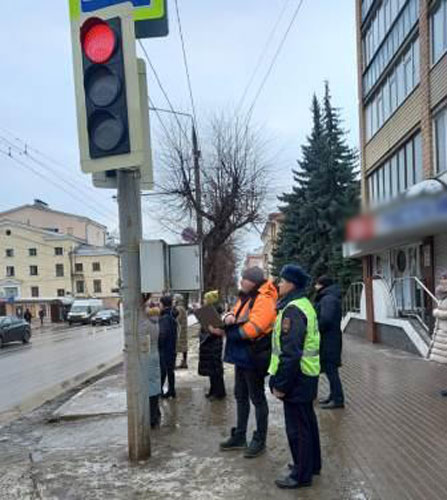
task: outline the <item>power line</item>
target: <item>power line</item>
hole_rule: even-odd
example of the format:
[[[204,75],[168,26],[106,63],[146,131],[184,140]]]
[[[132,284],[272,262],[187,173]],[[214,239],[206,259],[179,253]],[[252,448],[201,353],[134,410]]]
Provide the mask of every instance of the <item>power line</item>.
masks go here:
[[[0,154],[2,154],[22,167],[33,172],[37,176],[43,178],[51,184],[64,192],[74,199],[81,202],[81,203],[86,204],[85,198],[84,200],[75,195],[70,191],[50,177],[46,176],[45,174],[15,157],[10,152],[6,153],[5,151],[0,150]],[[92,211],[93,210],[102,217],[109,218],[109,214],[108,216],[107,213],[100,211],[95,207],[91,206]]]
[[[176,116],[175,110],[164,87],[158,74],[150,58],[146,49],[141,40],[138,40],[139,44],[142,49],[146,59],[154,75],[158,85],[160,88],[172,112],[173,113],[181,131],[184,135],[188,143],[190,140],[188,136],[184,130],[178,116]]]
[[[63,178],[60,174],[60,172],[45,164],[36,158],[34,158],[26,149],[23,153],[20,148],[14,145],[9,141],[3,137],[0,136],[0,140],[2,140],[8,144],[23,157],[27,158],[46,170],[51,174],[58,176],[58,181],[63,182],[76,192],[79,192],[79,188],[83,187],[68,180]],[[102,217],[111,217],[116,218],[116,214],[115,214],[107,207],[103,204],[103,209],[97,207],[97,200],[92,199],[92,197],[87,195],[84,192],[84,196],[88,197],[93,204],[87,202],[89,201],[82,200],[84,204],[88,205],[90,209],[94,211]],[[11,147],[7,157],[14,159],[11,152]],[[58,189],[64,189],[65,192],[67,192],[60,184]],[[37,174],[35,170],[32,171]]]
[[[193,95],[191,79],[189,68],[185,42],[181,21],[179,8],[178,4],[178,0],[175,0],[175,4],[179,33],[181,41],[183,58],[187,80],[191,105],[192,112],[194,119],[194,123],[197,132],[197,118],[194,98]]]
[[[255,106],[269,77],[273,69],[278,58],[285,43],[292,28],[299,13],[304,2],[304,0],[300,0],[298,5],[294,12],[291,20],[283,36],[270,64],[251,105],[247,114],[247,124],[250,120]]]
[[[262,49],[251,76],[247,84],[243,93],[236,109],[238,110],[241,109],[250,88],[259,70],[261,65],[265,58],[272,39],[283,17],[290,0],[285,0],[284,4],[276,21],[273,27],[268,36],[265,44]]]
[[[22,142],[23,146],[23,150],[6,138],[1,136],[0,139],[19,153],[20,155],[25,157],[51,173],[57,176],[59,180],[78,192],[82,187],[84,190],[87,186],[79,184],[79,180],[73,176],[74,181],[63,177],[63,172],[60,171],[43,162],[31,154],[30,151],[34,151],[44,157],[45,155],[29,145],[21,139],[15,137],[16,141]],[[88,206],[93,210],[102,216],[104,216],[116,218],[116,214],[111,211],[109,207],[102,203],[101,204],[104,209],[97,209],[98,202],[97,197],[93,199],[91,195],[84,194],[95,204]],[[54,159],[52,162],[58,164]],[[8,156],[13,157],[9,153]],[[96,193],[94,189],[90,189]]]

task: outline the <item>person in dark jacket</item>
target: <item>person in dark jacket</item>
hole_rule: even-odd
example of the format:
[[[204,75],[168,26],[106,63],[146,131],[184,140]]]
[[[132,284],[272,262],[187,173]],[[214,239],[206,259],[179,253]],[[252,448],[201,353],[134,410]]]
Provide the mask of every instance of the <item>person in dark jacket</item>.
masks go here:
[[[335,409],[344,407],[344,393],[338,370],[341,365],[342,339],[341,327],[342,311],[341,291],[340,286],[334,283],[332,279],[326,276],[323,276],[317,279],[315,287],[317,294],[315,301],[315,305],[318,317],[319,328],[321,336],[321,369],[326,375],[328,379],[330,387],[330,394],[325,398],[319,401],[322,409]]]
[[[26,309],[26,310],[23,316],[26,322],[30,324],[31,324],[32,316],[31,311],[30,313],[29,309]]]
[[[226,392],[224,380],[224,373],[222,356],[223,352],[223,341],[222,337],[214,335],[202,328],[200,334],[199,359],[199,367],[198,369],[199,375],[209,377],[210,381],[210,390],[205,396],[211,400],[215,399],[220,400],[226,397]],[[219,291],[210,291],[204,295],[205,305],[213,305],[219,314],[223,314],[223,308],[218,304],[219,298]]]
[[[171,296],[163,296],[160,300],[161,315],[159,321],[159,347],[161,374],[161,389],[163,390],[167,377],[168,381],[168,388],[167,392],[162,392],[162,397],[165,398],[176,398],[175,381],[175,367],[176,353],[177,331],[177,321],[173,309],[173,302]]]
[[[319,431],[313,403],[317,396],[320,367],[319,352],[320,339],[316,313],[311,303],[305,296],[305,290],[310,279],[303,269],[297,265],[288,264],[282,270],[279,288],[280,300],[278,304],[278,313],[272,337],[272,355],[269,371],[271,375],[270,388],[274,396],[283,402],[287,438],[294,462],[288,466],[287,474],[274,482],[280,488],[291,489],[310,486],[314,475],[319,475],[321,468],[321,457]]]

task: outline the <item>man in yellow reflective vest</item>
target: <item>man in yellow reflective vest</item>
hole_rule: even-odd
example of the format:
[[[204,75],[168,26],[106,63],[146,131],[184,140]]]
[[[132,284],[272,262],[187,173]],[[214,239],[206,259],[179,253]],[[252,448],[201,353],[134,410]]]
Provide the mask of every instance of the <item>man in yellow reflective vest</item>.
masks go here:
[[[313,405],[317,396],[320,367],[319,349],[320,345],[320,338],[316,313],[311,303],[305,296],[305,290],[310,280],[308,274],[298,265],[289,264],[283,267],[280,275],[278,313],[272,336],[272,353],[269,371],[271,392],[283,402],[287,437],[294,464],[289,464],[286,476],[276,479],[276,486],[289,489],[311,486],[314,475],[319,475],[321,467],[320,441],[318,425]]]

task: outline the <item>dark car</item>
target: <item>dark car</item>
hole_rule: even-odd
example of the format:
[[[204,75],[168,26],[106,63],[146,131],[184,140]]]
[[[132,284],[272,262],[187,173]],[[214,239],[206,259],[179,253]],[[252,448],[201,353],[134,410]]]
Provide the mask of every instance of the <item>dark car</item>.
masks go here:
[[[23,319],[19,318],[15,316],[5,316],[0,318],[0,349],[5,344],[11,342],[16,342],[14,341],[22,342],[25,344],[29,343],[31,336],[31,329],[29,324]]]
[[[119,311],[112,309],[108,309],[106,310],[100,310],[92,317],[91,322],[92,326],[101,325],[110,325],[114,323],[119,324],[120,322],[120,316]]]

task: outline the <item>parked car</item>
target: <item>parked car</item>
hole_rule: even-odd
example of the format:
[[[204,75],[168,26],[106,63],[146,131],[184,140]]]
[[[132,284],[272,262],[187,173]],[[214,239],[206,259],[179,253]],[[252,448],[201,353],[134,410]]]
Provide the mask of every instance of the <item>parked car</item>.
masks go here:
[[[16,342],[14,341],[22,342],[25,344],[29,343],[31,336],[31,329],[29,324],[23,319],[19,318],[15,316],[5,316],[0,318],[0,349],[5,344],[11,342]]]
[[[71,325],[74,323],[89,324],[92,318],[98,311],[102,310],[104,306],[102,300],[96,299],[86,299],[84,300],[75,300],[67,316],[68,323]]]
[[[98,312],[92,317],[91,322],[92,326],[101,325],[110,325],[114,323],[119,324],[120,322],[120,316],[119,311],[112,309],[106,309]]]

